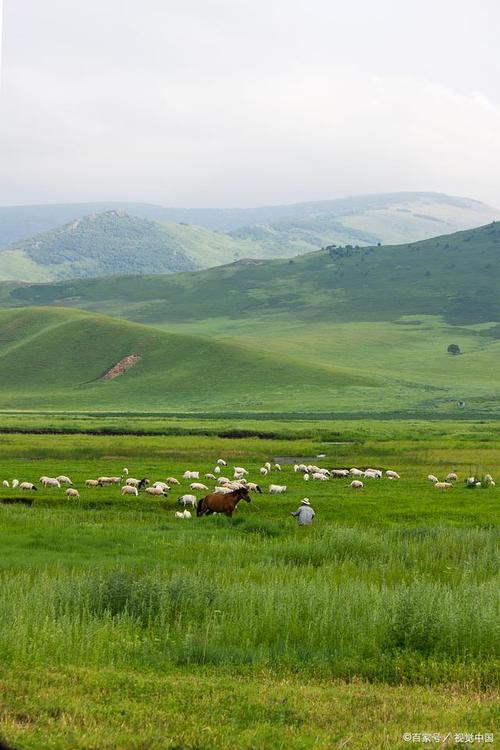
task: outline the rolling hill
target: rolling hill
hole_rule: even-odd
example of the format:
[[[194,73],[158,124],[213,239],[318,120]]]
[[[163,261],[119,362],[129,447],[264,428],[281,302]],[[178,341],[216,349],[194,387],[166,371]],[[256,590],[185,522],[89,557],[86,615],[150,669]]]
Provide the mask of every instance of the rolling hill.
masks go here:
[[[225,235],[215,233],[203,228],[182,226],[170,223],[152,221],[131,216],[120,210],[90,215],[0,250],[0,280],[16,279],[23,281],[46,281],[70,278],[107,276],[128,273],[144,274],[177,272],[209,267],[238,258],[241,253],[249,252],[250,243],[238,242]]]
[[[19,409],[148,411],[223,410],[245,409],[254,410],[279,409],[282,402],[298,408],[302,400],[317,407],[323,404],[334,405],[337,395],[351,391],[367,393],[376,390],[379,383],[375,378],[340,368],[314,365],[289,357],[277,357],[241,346],[189,336],[163,332],[148,327],[68,309],[30,309],[0,311],[0,408]],[[206,387],[209,376],[210,390]]]
[[[500,320],[500,295],[498,291],[498,272],[500,261],[500,221],[475,229],[410,244],[380,247],[333,247],[287,260],[242,260],[229,265],[196,273],[154,276],[77,280],[41,285],[4,285],[0,292],[0,302],[3,306],[28,305],[61,305],[101,311],[144,323],[160,325],[223,319],[227,321],[277,318],[303,322],[396,320],[405,315],[439,315],[450,325],[468,325]]]
[[[464,399],[475,414],[500,413],[500,294],[498,290],[500,223],[494,223],[474,230],[398,246],[364,248],[332,247],[290,260],[243,260],[224,267],[199,272],[160,276],[75,280],[53,284],[18,285],[6,283],[0,287],[1,306],[66,306],[117,316],[187,336],[197,336],[213,343],[247,347],[249,351],[323,370],[328,368],[367,378],[374,378],[383,388],[339,388],[333,402],[312,397],[299,379],[282,390],[274,408],[285,411],[330,410],[353,413],[378,413],[390,411],[424,414],[448,414],[457,409],[457,402]],[[240,408],[249,410],[246,391],[254,380],[241,379]],[[446,350],[455,342],[462,352],[454,358]],[[235,390],[229,400],[236,405],[238,397]]]
[[[160,273],[217,266],[242,258],[283,258],[305,253],[333,244],[373,245],[379,243],[405,243],[479,225],[500,217],[500,212],[477,201],[429,193],[398,193],[392,194],[253,209],[171,209],[145,204],[124,204],[125,211],[116,204],[72,204],[60,206],[0,208],[0,279],[15,279],[23,281],[45,281],[85,276],[115,275],[122,273]]]

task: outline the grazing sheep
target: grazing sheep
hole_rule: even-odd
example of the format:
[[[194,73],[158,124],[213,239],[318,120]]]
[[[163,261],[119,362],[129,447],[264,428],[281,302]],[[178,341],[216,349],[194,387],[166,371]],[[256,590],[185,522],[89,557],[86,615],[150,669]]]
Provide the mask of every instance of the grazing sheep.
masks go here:
[[[253,482],[247,482],[246,485],[247,489],[252,492],[256,492],[262,494],[262,491],[259,485]]]
[[[44,477],[42,482],[42,486],[47,487],[60,489],[60,484],[59,480],[55,478],[45,477]]]
[[[32,483],[28,482],[21,482],[23,483],[19,484],[19,489],[23,490],[36,491],[37,491],[37,487]]]
[[[246,475],[249,473],[245,468],[235,466],[234,468],[233,466],[234,472],[235,472],[239,474]]]
[[[302,464],[299,464],[298,467],[298,471],[302,472],[303,473],[308,473],[308,469],[306,465]]]
[[[73,483],[69,477],[64,475],[61,475],[57,477],[57,480],[62,484],[67,484],[72,485]]]
[[[4,488],[9,488],[10,486],[9,482],[7,480],[3,480],[2,484]]]
[[[381,477],[381,473],[377,472],[376,470],[368,469],[364,472],[364,477],[367,478],[376,479],[380,479]]]
[[[99,482],[96,480],[93,479],[89,479],[85,481],[85,487],[90,488],[94,488],[99,486]]]
[[[220,458],[216,462],[218,466],[227,466],[227,462],[224,460]]]
[[[187,520],[192,518],[192,514],[187,510],[183,510],[185,511],[176,511],[175,516],[177,518],[181,520]]]
[[[232,492],[233,490],[231,487],[227,486],[217,486],[214,490],[214,494],[228,494]]]
[[[160,487],[152,486],[146,488],[146,493],[152,496],[165,496],[166,492],[165,488]]]
[[[191,490],[202,491],[208,490],[208,486],[202,483],[198,482],[194,482],[190,484],[190,488]]]
[[[180,483],[176,478],[172,477],[168,477],[166,480],[167,483],[172,486],[180,486]]]
[[[307,473],[306,472],[303,476],[303,478],[305,481],[309,481],[310,477],[311,476]]]
[[[331,475],[335,478],[345,478],[349,476],[349,470],[343,469],[333,469],[331,473]]]
[[[191,505],[194,509],[196,507],[197,503],[197,499],[194,495],[186,494],[184,495],[183,495],[178,498],[178,502],[186,507],[187,505]]]
[[[354,489],[363,489],[364,485],[362,481],[358,480],[353,480],[350,485],[351,488]]]
[[[221,470],[220,466],[217,465],[214,469],[214,473],[216,474],[220,474]]]
[[[277,471],[281,472],[282,470],[281,465],[279,463],[275,463],[274,465],[274,469]]]
[[[114,476],[113,477],[101,476],[103,477],[98,477],[98,482],[100,486],[104,486],[112,484],[120,484],[122,480],[122,477],[118,477]]]
[[[266,462],[264,465],[264,466],[269,472],[271,469],[271,464],[270,462]]]
[[[299,468],[299,464],[294,464],[293,468],[295,473],[297,473],[298,472],[300,467]]]
[[[458,475],[454,472],[450,472],[447,476],[445,480],[445,482],[453,482],[458,480]]]
[[[318,481],[328,481],[329,477],[323,473],[317,472],[316,472],[312,474],[312,479]]]
[[[439,482],[434,483],[434,488],[441,490],[446,490],[452,487],[452,484],[449,482],[441,482],[437,481]]]
[[[68,488],[65,493],[68,498],[71,498],[79,500],[80,499],[80,495],[78,490],[74,488]]]
[[[433,483],[439,482],[439,481],[438,477],[432,474],[429,474],[427,478],[427,480]]]
[[[207,473],[204,475],[206,479],[208,479],[216,481],[217,478],[216,477],[213,473]]]
[[[125,495],[133,495],[137,497],[139,493],[137,487],[135,487],[130,485],[126,485],[122,487],[121,492],[122,496]]]
[[[401,479],[400,478],[400,475],[395,471],[391,470],[387,470],[385,473],[386,477],[390,479],[397,480]]]
[[[184,472],[183,477],[185,479],[199,479],[199,471],[189,471],[189,470]]]
[[[491,484],[494,484],[494,481],[492,476],[488,473],[484,475],[484,481]]]
[[[353,476],[363,476],[364,474],[365,473],[361,470],[357,468],[351,468],[349,472],[350,475]]]
[[[122,469],[122,473],[124,476],[128,476],[129,473],[129,469],[126,467]]]
[[[281,494],[287,491],[287,486],[285,486],[272,484],[270,485],[269,486],[269,494]]]
[[[229,478],[225,477],[220,477],[217,479],[217,483],[220,485],[222,485],[230,483],[231,480]]]
[[[15,489],[19,487],[19,480],[15,479],[13,479],[12,482],[12,488]]]
[[[260,470],[260,475],[264,477],[265,475],[266,477],[269,471],[266,467],[261,467]]]
[[[165,482],[157,481],[151,486],[154,488],[160,488],[163,490],[168,491],[170,490],[170,486],[166,483]]]
[[[136,487],[139,485],[141,480],[140,480],[136,478],[127,478],[126,483],[126,485]]]

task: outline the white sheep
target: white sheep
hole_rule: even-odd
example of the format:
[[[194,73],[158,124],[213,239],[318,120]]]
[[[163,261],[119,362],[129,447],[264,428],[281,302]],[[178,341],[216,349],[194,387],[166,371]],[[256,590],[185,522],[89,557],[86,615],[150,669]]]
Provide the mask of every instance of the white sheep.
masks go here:
[[[172,486],[180,486],[180,482],[174,477],[168,477],[166,480],[167,483]]]
[[[202,483],[198,482],[194,482],[190,484],[190,488],[191,490],[200,491],[204,491],[208,490],[208,486]]]
[[[310,477],[311,476],[307,473],[306,472],[303,476],[303,480],[308,481],[309,481]]]
[[[170,490],[170,486],[165,482],[159,481],[153,483],[152,487],[155,488],[160,488],[165,491],[169,491]]]
[[[319,472],[316,472],[312,474],[312,479],[318,481],[328,481],[329,477],[328,476],[324,474]]]
[[[122,477],[112,476],[113,477],[103,476],[102,477],[98,477],[98,481],[99,485],[104,486],[112,484],[120,484],[122,480]]]
[[[266,462],[264,465],[264,466],[269,472],[271,469],[271,464],[270,462]]]
[[[10,483],[6,480],[3,480],[2,484],[4,488],[8,488],[10,487]]]
[[[19,480],[17,479],[13,479],[12,482],[12,488],[15,489],[19,487]]]
[[[266,467],[261,467],[260,470],[260,475],[264,477],[265,475],[266,477],[269,471]]]
[[[97,480],[93,479],[87,479],[85,482],[85,487],[90,488],[94,488],[99,486],[99,482]]]
[[[454,472],[450,472],[447,476],[445,480],[447,482],[452,482],[457,481],[458,477],[458,475]]]
[[[183,477],[185,479],[199,479],[199,471],[189,471],[189,470],[184,472]]]
[[[275,463],[274,465],[274,469],[277,471],[281,472],[282,470],[282,468],[280,464],[279,463]]]
[[[229,478],[222,476],[217,479],[217,483],[220,485],[222,485],[230,483],[231,480]]]
[[[161,487],[152,486],[146,488],[146,492],[148,495],[155,496],[164,496],[165,494],[165,490]]]
[[[188,494],[184,494],[186,495],[183,495],[178,498],[178,502],[186,507],[187,505],[191,505],[194,509],[196,507],[197,501],[196,497],[194,495]]]
[[[232,492],[233,490],[231,487],[227,486],[219,486],[215,487],[214,492],[216,494],[228,494]]]
[[[78,490],[74,488],[68,488],[65,493],[68,498],[71,498],[79,500],[80,499],[80,495]]]
[[[207,473],[203,476],[207,479],[213,480],[216,481],[216,476],[212,473]]]
[[[269,494],[281,494],[287,491],[287,486],[285,486],[272,484],[270,485],[269,486]]]
[[[128,476],[129,473],[129,469],[126,467],[122,469],[122,473],[124,476]]]
[[[28,482],[21,482],[21,484],[19,484],[19,489],[22,490],[37,491],[37,487],[32,483]]]
[[[72,485],[73,483],[69,477],[65,475],[61,475],[57,477],[57,480],[62,484],[67,484]]]
[[[434,488],[441,490],[446,490],[452,487],[452,484],[449,482],[441,482],[437,481],[439,482],[434,483]]]
[[[439,481],[438,477],[432,474],[430,474],[427,476],[427,480],[433,483],[439,482]]]
[[[247,482],[246,486],[249,491],[252,492],[262,493],[262,491],[259,485],[253,482]]]
[[[183,512],[183,516],[185,520],[188,520],[192,518],[192,516],[191,512],[186,509]]]
[[[364,485],[362,481],[358,480],[353,480],[350,485],[351,488],[354,489],[363,489]]]
[[[333,469],[331,473],[331,475],[335,478],[345,478],[349,476],[349,470],[343,469]]]
[[[184,518],[184,513],[181,511],[176,511],[175,514],[175,518],[183,520]]]
[[[220,458],[219,458],[216,463],[220,466],[226,466],[227,464],[228,463],[224,460]]]
[[[214,469],[214,473],[217,475],[220,474],[221,470],[220,466],[217,465]]]
[[[235,473],[246,475],[249,473],[245,468],[236,466],[234,467],[233,468]]]
[[[354,467],[349,470],[349,474],[352,476],[359,477],[364,475],[364,473],[363,471],[359,469]]]
[[[390,479],[397,480],[401,479],[400,478],[400,475],[395,471],[391,470],[387,470],[385,473],[386,477]]]
[[[55,478],[45,477],[44,476],[42,483],[44,487],[47,487],[60,489],[61,486],[59,480]]]
[[[121,494],[124,495],[133,495],[137,497],[139,493],[137,487],[135,487],[130,485],[126,485],[121,488]]]

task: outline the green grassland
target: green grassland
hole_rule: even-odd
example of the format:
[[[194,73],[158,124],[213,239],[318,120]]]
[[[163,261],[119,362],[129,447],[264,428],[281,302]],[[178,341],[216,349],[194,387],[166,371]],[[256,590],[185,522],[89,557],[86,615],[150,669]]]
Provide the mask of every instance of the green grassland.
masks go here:
[[[497,375],[500,362],[500,299],[496,284],[500,223],[469,231],[403,246],[372,248],[332,248],[286,261],[244,261],[204,272],[175,275],[78,280],[44,285],[5,285],[0,288],[1,304],[12,309],[0,318],[0,324],[18,330],[14,351],[10,343],[0,361],[0,373],[4,373],[5,397],[0,406],[21,409],[184,412],[314,412],[318,414],[458,416],[457,401],[466,401],[469,415],[490,416],[499,414],[500,382]],[[130,353],[144,357],[136,367],[112,384],[95,381],[105,370]],[[32,342],[24,320],[39,316],[43,330]],[[461,355],[453,357],[446,352],[451,343],[459,344]],[[67,322],[58,330],[49,330],[56,315]],[[137,326],[104,318],[102,313],[142,324]],[[71,312],[61,306],[87,309],[94,317]],[[31,312],[13,309],[20,306],[39,306]],[[211,389],[205,387],[206,372],[211,372]]]
[[[4,505],[1,501],[24,494],[8,488],[0,488],[0,683],[2,689],[0,731],[25,750],[180,748],[191,750],[342,748],[395,750],[408,745],[402,739],[404,732],[494,732],[498,677],[498,488],[467,490],[461,480],[447,493],[437,492],[425,478],[430,471],[444,477],[449,470],[458,470],[462,481],[470,472],[500,474],[499,423],[348,422],[330,423],[232,420],[232,428],[257,429],[277,437],[229,439],[210,435],[0,435],[0,478],[37,481],[41,474],[68,473],[82,493],[80,502],[67,500],[62,489],[23,493],[34,501],[32,507]],[[209,472],[220,455],[231,465],[245,465],[265,491],[240,507],[232,520],[218,517],[175,520],[176,498],[190,486],[180,475],[187,468]],[[279,457],[307,459],[323,466],[377,466],[399,470],[402,481],[367,481],[362,492],[352,491],[345,480],[306,483],[289,464],[263,480],[257,471],[264,461]],[[119,487],[85,490],[83,480],[102,474],[119,474],[126,465],[133,476],[178,477],[183,484],[166,498],[121,498]],[[307,494],[318,514],[312,528],[298,528],[289,514]],[[137,423],[196,431],[201,421],[145,417]],[[286,494],[272,497],[266,491],[270,481],[288,485]],[[115,427],[131,428],[126,418],[107,417]],[[16,417],[1,416],[0,426],[13,428]],[[228,420],[218,420],[208,426],[216,430],[228,427]],[[26,428],[41,418],[32,414]]]

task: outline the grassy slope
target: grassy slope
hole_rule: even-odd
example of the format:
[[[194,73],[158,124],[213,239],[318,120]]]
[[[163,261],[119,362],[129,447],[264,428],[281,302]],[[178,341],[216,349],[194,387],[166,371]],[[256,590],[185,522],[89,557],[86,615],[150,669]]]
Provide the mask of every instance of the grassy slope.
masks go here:
[[[327,396],[333,399],[337,393],[357,389],[372,391],[378,382],[370,377],[359,376],[356,372],[332,367],[314,366],[284,356],[279,358],[233,345],[181,335],[164,333],[147,327],[72,310],[29,308],[25,310],[1,312],[0,317],[0,379],[2,383],[1,405],[11,408],[33,408],[182,411],[186,409],[278,409],[281,401],[298,409],[302,401],[318,406]],[[112,381],[99,380],[106,370],[130,354],[137,354],[143,359],[124,375]]]
[[[0,507],[2,550],[0,586],[0,685],[4,690],[0,714],[0,731],[27,750],[178,748],[185,750],[328,750],[335,748],[402,750],[404,732],[494,732],[498,694],[495,688],[496,608],[498,490],[468,491],[461,483],[440,497],[424,478],[430,469],[441,475],[453,467],[463,476],[472,467],[498,475],[498,424],[452,426],[450,436],[442,425],[427,433],[424,425],[360,424],[343,436],[357,440],[355,445],[326,446],[316,440],[223,440],[215,438],[52,436],[3,436],[0,477],[35,479],[42,473],[68,472],[80,488],[88,476],[119,473],[125,462],[134,474],[179,475],[186,467],[211,470],[216,455],[248,467],[254,479],[263,461],[276,455],[329,453],[324,465],[383,465],[400,470],[401,482],[370,482],[361,494],[350,491],[343,482],[309,483],[307,491],[318,514],[312,529],[297,529],[288,514],[304,493],[304,482],[288,465],[278,479],[290,486],[285,496],[260,496],[241,508],[233,522],[215,518],[175,522],[175,496],[165,501],[120,499],[118,490],[84,490],[78,507],[57,491],[39,491],[32,508]],[[108,608],[84,594],[100,591]],[[141,617],[141,602],[153,616]],[[13,493],[0,487],[0,498]]]
[[[325,397],[320,409],[340,411],[454,411],[458,400],[464,399],[476,410],[494,411],[500,395],[498,379],[500,302],[496,279],[499,262],[500,223],[446,237],[395,247],[314,253],[289,261],[244,262],[200,273],[173,276],[74,281],[57,284],[2,288],[3,304],[66,304],[96,310],[185,333],[243,343],[256,349],[318,366],[342,367],[375,375],[386,383],[386,388],[373,392],[350,391],[332,401]],[[450,343],[458,343],[463,353],[454,359],[445,352]],[[312,403],[305,394],[302,407],[307,410]],[[248,408],[244,397],[240,408]]]

